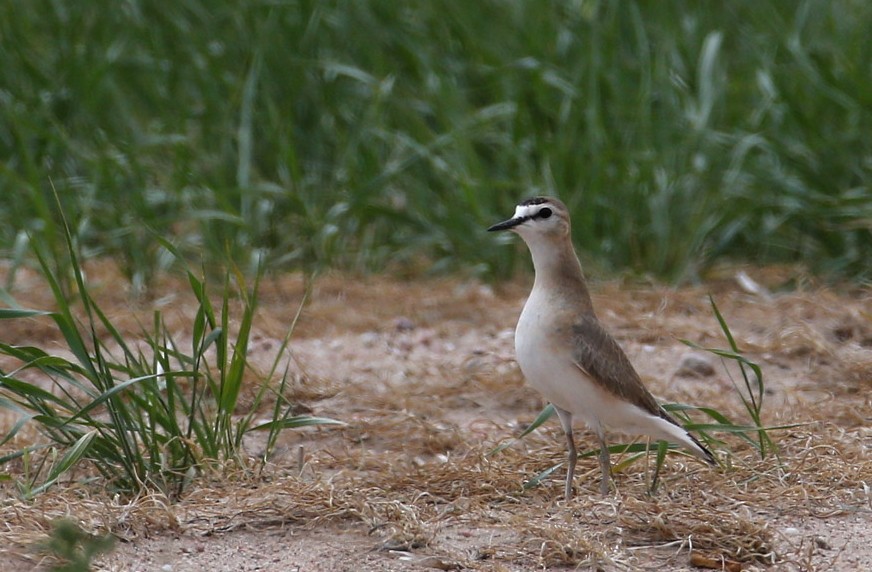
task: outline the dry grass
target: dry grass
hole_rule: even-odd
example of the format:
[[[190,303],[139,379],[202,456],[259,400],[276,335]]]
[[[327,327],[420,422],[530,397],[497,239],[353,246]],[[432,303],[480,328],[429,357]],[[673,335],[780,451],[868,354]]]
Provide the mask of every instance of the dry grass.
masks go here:
[[[510,531],[509,541],[484,547],[478,555],[470,554],[464,565],[476,567],[476,558],[507,559],[512,565],[573,566],[589,562],[633,565],[632,547],[680,544],[709,555],[742,562],[776,562],[790,555],[776,553],[769,517],[825,517],[871,508],[860,484],[872,471],[872,462],[855,443],[836,445],[847,440],[832,426],[828,432],[797,433],[782,440],[783,463],[758,460],[749,452],[734,459],[730,471],[709,471],[693,463],[671,462],[667,471],[669,482],[659,496],[647,497],[644,476],[634,471],[617,477],[618,495],[604,500],[595,494],[596,479],[581,482],[581,494],[566,506],[558,500],[560,484],[522,493],[520,483],[562,453],[557,446],[531,454],[513,450],[487,460],[484,448],[428,461],[402,460],[410,452],[397,450],[373,458],[362,468],[358,456],[328,457],[324,468],[314,459],[302,478],[277,470],[265,480],[227,474],[224,480],[205,483],[176,505],[155,495],[144,495],[124,502],[91,488],[75,486],[57,488],[29,504],[5,498],[6,539],[22,548],[42,538],[55,518],[72,517],[89,532],[110,531],[126,541],[166,534],[205,536],[238,530],[286,526],[320,527],[335,521],[361,522],[383,548],[411,550],[430,546],[445,527],[489,528]],[[333,473],[337,464],[348,468]]]
[[[203,479],[177,504],[149,492],[128,500],[106,493],[99,484],[61,484],[28,504],[18,499],[9,481],[0,486],[5,525],[3,550],[35,562],[29,546],[46,535],[54,518],[72,518],[89,532],[109,531],[132,544],[159,535],[203,536],[290,526],[308,529],[353,524],[370,535],[377,548],[445,556],[459,566],[487,570],[590,566],[626,570],[687,562],[687,551],[754,566],[777,562],[810,570],[838,560],[839,553],[783,541],[785,523],[872,512],[870,387],[872,327],[864,310],[869,294],[847,296],[821,289],[763,300],[743,294],[728,283],[714,284],[715,295],[737,338],[763,366],[773,393],[764,413],[767,422],[808,422],[804,426],[774,434],[781,456],[763,459],[733,438],[724,468],[713,471],[680,455],[669,458],[658,495],[647,495],[651,468],[639,462],[615,476],[617,493],[608,499],[597,497],[596,460],[580,462],[576,498],[564,504],[559,470],[542,486],[524,492],[521,483],[563,459],[563,439],[552,423],[495,457],[486,453],[534,418],[543,402],[523,386],[511,359],[511,329],[524,285],[512,285],[494,294],[485,287],[446,281],[436,287],[375,279],[349,283],[332,276],[320,282],[293,349],[298,368],[295,395],[307,409],[346,420],[349,427],[287,433],[266,472],[230,470]],[[705,345],[722,345],[707,307],[707,288],[635,290],[615,285],[599,285],[599,310],[658,394],[712,406],[741,419],[741,408],[723,371],[701,381],[673,377],[683,347],[674,338],[684,337]],[[283,277],[267,285],[262,312],[265,318],[252,354],[254,363],[276,345],[282,315],[290,315],[303,290],[299,279]],[[17,331],[20,336],[47,345],[38,329]],[[0,429],[12,422],[8,415],[0,419]],[[580,433],[579,443],[593,443]]]

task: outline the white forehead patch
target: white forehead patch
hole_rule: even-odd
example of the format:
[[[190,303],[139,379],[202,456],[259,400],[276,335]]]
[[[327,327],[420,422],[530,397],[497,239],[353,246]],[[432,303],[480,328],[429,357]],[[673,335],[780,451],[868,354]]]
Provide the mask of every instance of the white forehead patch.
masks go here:
[[[513,218],[531,217],[544,207],[549,205],[545,203],[540,204],[532,205],[517,205]]]

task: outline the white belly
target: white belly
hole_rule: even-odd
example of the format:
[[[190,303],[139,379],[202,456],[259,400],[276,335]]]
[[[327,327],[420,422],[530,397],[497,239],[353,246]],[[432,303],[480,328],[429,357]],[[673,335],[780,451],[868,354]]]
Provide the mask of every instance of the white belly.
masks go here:
[[[615,399],[587,377],[573,362],[571,354],[571,341],[557,345],[548,340],[555,340],[551,332],[554,327],[550,322],[548,315],[537,309],[543,307],[534,290],[520,315],[515,334],[516,359],[528,383],[554,405],[571,413],[582,420],[593,429],[598,429],[608,422],[601,413],[615,409]]]

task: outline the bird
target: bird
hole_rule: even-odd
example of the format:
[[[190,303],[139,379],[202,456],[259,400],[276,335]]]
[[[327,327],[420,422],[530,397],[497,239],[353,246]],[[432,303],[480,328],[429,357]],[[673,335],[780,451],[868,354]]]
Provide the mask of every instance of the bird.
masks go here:
[[[554,407],[566,437],[568,461],[564,495],[567,502],[572,497],[577,451],[573,434],[573,418],[581,419],[595,434],[599,442],[599,461],[602,474],[600,493],[606,497],[609,491],[611,467],[606,435],[609,430],[626,434],[644,435],[678,444],[706,463],[716,465],[713,453],[661,407],[646,387],[622,348],[603,326],[596,315],[580,262],[572,243],[570,215],[566,205],[557,198],[538,196],[519,202],[512,217],[489,227],[488,232],[512,231],[523,239],[531,253],[535,275],[533,287],[520,315],[515,332],[516,360],[528,384],[541,393]]]

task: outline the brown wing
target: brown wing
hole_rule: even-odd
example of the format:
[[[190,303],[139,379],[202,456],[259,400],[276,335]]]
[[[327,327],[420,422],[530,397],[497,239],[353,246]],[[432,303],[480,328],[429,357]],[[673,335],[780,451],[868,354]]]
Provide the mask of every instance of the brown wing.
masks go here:
[[[605,390],[616,396],[658,416],[664,416],[662,410],[648,390],[644,386],[640,378],[625,353],[611,335],[604,329],[595,316],[587,316],[572,326],[573,358],[576,365]]]
[[[642,383],[640,377],[619,345],[601,325],[594,316],[585,316],[581,321],[575,324],[572,328],[574,346],[573,351],[573,358],[576,365],[605,390],[677,426],[683,427],[661,407]],[[688,432],[688,437],[698,446],[702,454],[702,458],[712,465],[716,464],[714,455],[695,437]]]

